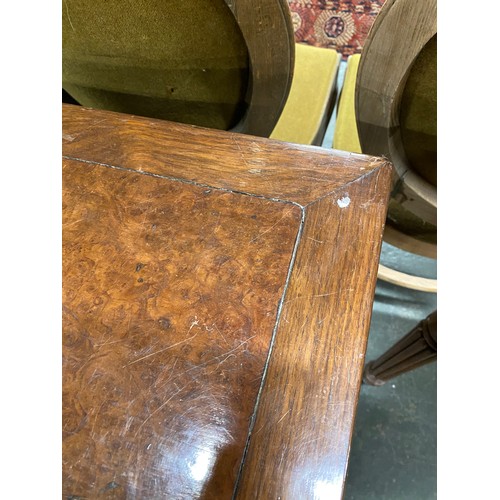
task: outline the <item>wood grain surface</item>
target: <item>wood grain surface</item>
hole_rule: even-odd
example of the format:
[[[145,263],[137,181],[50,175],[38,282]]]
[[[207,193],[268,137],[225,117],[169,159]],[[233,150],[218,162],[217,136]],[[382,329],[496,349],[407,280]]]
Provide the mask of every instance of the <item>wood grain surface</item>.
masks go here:
[[[63,105],[63,491],[66,498],[341,498],[362,371],[391,177],[391,165],[382,159],[287,143]]]
[[[235,133],[224,133],[214,130],[122,114],[95,110],[64,104],[63,121],[63,155],[67,158],[77,158],[113,166],[137,170],[152,174],[238,192],[298,203],[303,206],[352,181],[380,166],[384,161],[379,158],[352,153],[329,150],[312,146],[304,146]]]
[[[226,474],[217,477],[217,494],[231,494],[247,434],[248,422],[252,412],[301,216],[297,206],[240,196],[81,162],[65,161],[63,173],[64,323],[64,460],[75,465],[65,473],[65,495],[93,496],[113,483],[135,498],[201,494],[204,470],[199,467],[220,467]],[[261,235],[261,227],[274,228]],[[94,464],[102,464],[98,476]]]
[[[273,347],[243,470],[239,498],[327,499],[341,498],[366,344],[366,337],[372,305],[366,298],[373,297],[382,226],[385,218],[384,210],[390,181],[387,169],[380,169],[333,196],[328,196],[307,207],[301,240]]]

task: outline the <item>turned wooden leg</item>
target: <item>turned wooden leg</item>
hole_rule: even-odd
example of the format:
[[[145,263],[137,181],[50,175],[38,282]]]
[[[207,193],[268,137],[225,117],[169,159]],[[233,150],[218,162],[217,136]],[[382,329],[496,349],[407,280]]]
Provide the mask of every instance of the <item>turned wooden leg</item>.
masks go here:
[[[405,336],[381,356],[377,359],[366,364],[363,377],[363,383],[377,386],[382,385],[388,380],[396,376],[414,369],[437,359],[437,311],[434,311]]]

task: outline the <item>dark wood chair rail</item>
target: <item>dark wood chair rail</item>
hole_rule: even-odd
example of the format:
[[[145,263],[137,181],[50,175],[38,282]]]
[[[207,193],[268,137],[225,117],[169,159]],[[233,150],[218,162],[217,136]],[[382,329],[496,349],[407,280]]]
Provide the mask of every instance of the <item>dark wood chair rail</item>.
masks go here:
[[[72,106],[63,104],[63,491],[66,498],[341,498],[363,366],[391,177],[391,164],[383,159]]]
[[[418,323],[413,329],[375,360],[371,361],[366,364],[364,371],[363,382],[369,385],[379,386],[384,384],[389,380],[404,373],[411,371],[426,364],[437,361],[437,309]]]

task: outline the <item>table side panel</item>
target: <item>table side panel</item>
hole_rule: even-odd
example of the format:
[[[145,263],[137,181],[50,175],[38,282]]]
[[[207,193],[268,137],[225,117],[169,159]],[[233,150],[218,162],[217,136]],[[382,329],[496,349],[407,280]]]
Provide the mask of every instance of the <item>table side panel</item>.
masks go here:
[[[86,498],[192,498],[231,498],[274,328],[303,212],[296,205],[215,190],[108,167],[66,160],[63,165],[63,495]]]
[[[294,266],[286,294],[257,412],[237,492],[237,498],[245,499],[264,498],[298,499],[313,498],[341,498],[369,328],[379,256],[392,170],[387,166],[306,208],[305,220]]]
[[[288,143],[246,135],[208,129],[176,123],[104,111],[93,110],[71,105],[63,105],[63,154],[67,157],[149,172],[155,174],[183,179],[200,184],[271,198],[295,202],[304,206],[383,164],[384,160],[370,156]]]

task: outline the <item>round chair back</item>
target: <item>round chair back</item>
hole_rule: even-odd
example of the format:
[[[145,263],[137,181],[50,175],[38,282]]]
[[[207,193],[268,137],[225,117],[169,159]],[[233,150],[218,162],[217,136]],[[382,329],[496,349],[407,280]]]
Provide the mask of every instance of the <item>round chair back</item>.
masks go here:
[[[286,0],[190,0],[186,2],[170,2],[162,0],[109,0],[105,2],[63,0],[63,89],[84,106],[222,129],[231,129],[244,133],[267,136],[271,133],[282,111],[290,88],[294,62],[293,28]]]
[[[389,206],[387,222],[392,228],[386,234],[395,236],[396,246],[406,246],[400,242],[406,238],[409,242],[405,249],[431,257],[436,256],[437,224],[437,64],[437,9],[436,0],[387,0],[376,19],[364,46],[357,75],[355,100],[356,118],[360,142],[363,153],[387,157],[395,166],[393,189]]]

